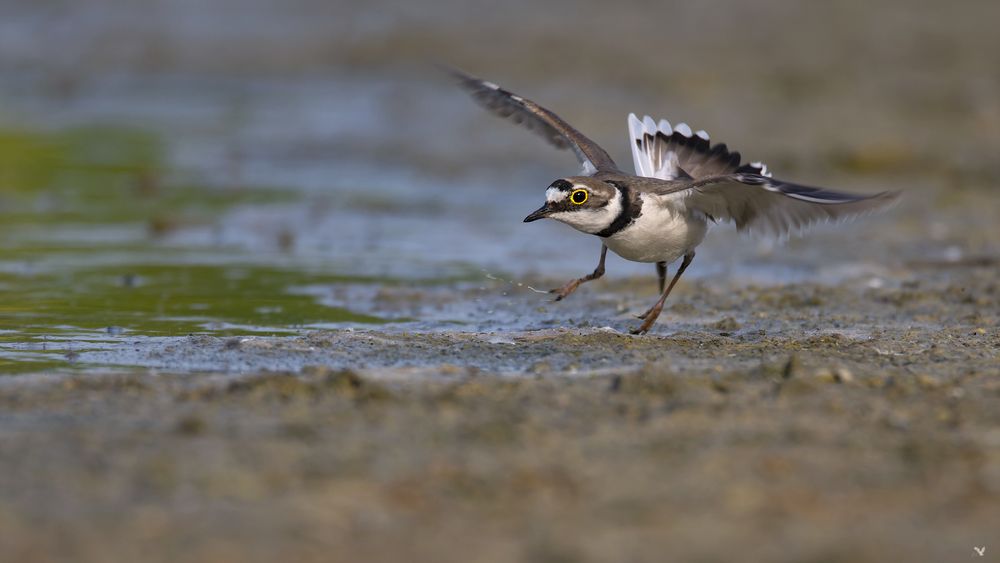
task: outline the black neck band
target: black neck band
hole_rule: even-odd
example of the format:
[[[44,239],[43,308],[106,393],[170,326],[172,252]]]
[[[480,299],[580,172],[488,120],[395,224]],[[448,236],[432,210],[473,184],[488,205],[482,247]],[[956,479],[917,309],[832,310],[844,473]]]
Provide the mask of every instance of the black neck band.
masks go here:
[[[621,198],[621,210],[617,216],[610,225],[601,231],[595,234],[600,237],[605,238],[609,237],[620,231],[630,224],[641,212],[639,206],[632,205],[631,190],[627,185],[618,182],[610,181],[606,183],[613,185],[617,188]]]

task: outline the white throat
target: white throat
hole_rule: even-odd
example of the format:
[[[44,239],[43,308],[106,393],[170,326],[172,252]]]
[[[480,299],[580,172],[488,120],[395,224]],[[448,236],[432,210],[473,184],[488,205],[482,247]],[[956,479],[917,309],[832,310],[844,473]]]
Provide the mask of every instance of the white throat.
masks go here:
[[[596,209],[583,209],[553,213],[548,217],[567,224],[584,233],[595,234],[609,227],[622,211],[623,204],[621,191],[616,189],[615,195],[606,206]]]

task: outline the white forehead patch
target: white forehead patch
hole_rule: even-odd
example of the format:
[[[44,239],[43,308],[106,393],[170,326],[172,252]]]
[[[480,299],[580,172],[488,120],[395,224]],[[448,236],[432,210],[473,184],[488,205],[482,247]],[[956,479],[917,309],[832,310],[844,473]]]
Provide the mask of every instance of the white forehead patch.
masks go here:
[[[550,203],[554,203],[559,202],[565,200],[567,196],[567,192],[554,187],[549,187],[546,191],[546,201]]]

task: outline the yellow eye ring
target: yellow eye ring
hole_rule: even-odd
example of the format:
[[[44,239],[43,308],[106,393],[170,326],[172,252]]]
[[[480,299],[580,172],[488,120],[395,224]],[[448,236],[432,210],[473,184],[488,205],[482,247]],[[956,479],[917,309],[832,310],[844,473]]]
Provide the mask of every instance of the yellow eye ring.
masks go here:
[[[582,205],[587,202],[589,198],[589,194],[587,190],[583,189],[579,189],[572,191],[569,198],[572,203],[576,205]]]

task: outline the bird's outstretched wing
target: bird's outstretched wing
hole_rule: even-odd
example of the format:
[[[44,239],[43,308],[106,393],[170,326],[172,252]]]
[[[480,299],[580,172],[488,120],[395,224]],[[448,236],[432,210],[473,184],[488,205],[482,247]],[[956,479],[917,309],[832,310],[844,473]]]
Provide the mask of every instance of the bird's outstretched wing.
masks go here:
[[[783,236],[792,231],[801,231],[818,222],[845,220],[889,207],[898,200],[898,192],[883,192],[872,195],[859,195],[800,185],[749,172],[738,172],[732,174],[710,177],[692,181],[685,186],[676,185],[670,188],[649,190],[659,195],[682,199],[685,207],[698,211],[714,219],[734,222],[738,230]]]
[[[715,220],[734,222],[740,231],[751,231],[783,236],[794,230],[800,231],[817,222],[844,220],[889,206],[899,198],[896,192],[887,192],[866,196],[800,185],[772,178],[767,166],[760,162],[741,163],[741,153],[729,150],[725,144],[711,144],[705,131],[693,132],[684,122],[673,127],[665,120],[655,121],[647,116],[641,121],[633,114],[629,115],[629,131],[637,175],[666,181],[646,181],[640,189],[672,200],[682,199],[685,207],[701,212]]]
[[[584,168],[584,174],[593,174],[599,171],[617,172],[619,168],[605,150],[571,126],[554,113],[530,100],[510,92],[493,83],[474,77],[454,68],[446,67],[447,71],[456,78],[458,82],[478,103],[498,116],[509,119],[539,134],[559,149],[570,148],[574,151]]]
[[[672,126],[665,118],[655,122],[649,115],[640,120],[634,114],[630,114],[628,120],[630,141],[636,173],[640,176],[669,180],[691,178],[695,180],[737,172],[743,172],[769,176],[766,165],[756,162],[741,165],[741,157],[739,152],[729,150],[725,143],[711,145],[708,133],[702,129],[694,133],[689,125],[682,123]]]

